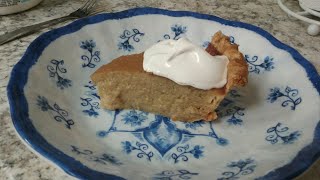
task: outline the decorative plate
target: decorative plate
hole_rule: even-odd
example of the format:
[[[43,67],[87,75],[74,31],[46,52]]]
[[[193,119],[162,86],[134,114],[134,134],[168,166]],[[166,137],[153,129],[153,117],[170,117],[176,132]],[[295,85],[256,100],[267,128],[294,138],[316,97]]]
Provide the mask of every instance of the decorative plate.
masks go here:
[[[104,14],[76,21],[64,27],[43,34],[30,45],[22,59],[13,69],[8,89],[8,94],[14,126],[21,137],[30,147],[71,175],[81,179],[213,179],[290,179],[300,174],[318,158],[320,153],[320,78],[314,67],[295,50],[277,40],[264,30],[248,24],[225,20],[214,16],[182,11],[172,11],[150,8],[139,8],[116,13]],[[220,117],[217,121],[191,123],[173,122],[168,118],[150,113],[133,110],[108,111],[99,107],[99,96],[95,87],[90,81],[90,75],[99,67],[122,55],[141,52],[160,40],[186,37],[198,45],[206,47],[212,35],[219,30],[231,37],[231,42],[239,44],[249,66],[249,84],[243,88],[233,90],[220,106],[218,112]]]

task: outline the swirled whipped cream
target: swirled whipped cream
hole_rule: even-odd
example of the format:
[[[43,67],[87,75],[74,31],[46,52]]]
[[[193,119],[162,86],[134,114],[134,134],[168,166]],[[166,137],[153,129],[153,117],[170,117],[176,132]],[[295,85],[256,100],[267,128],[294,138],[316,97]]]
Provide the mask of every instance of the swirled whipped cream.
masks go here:
[[[227,66],[229,62],[228,58],[225,56],[212,56],[202,48],[191,43],[188,39],[184,38],[180,38],[179,40],[165,40],[158,43],[152,46],[144,52],[143,68],[146,72],[150,72],[156,75],[164,77],[169,79],[181,85],[188,85],[200,89],[206,90],[214,88],[220,88],[224,86],[227,82]]]

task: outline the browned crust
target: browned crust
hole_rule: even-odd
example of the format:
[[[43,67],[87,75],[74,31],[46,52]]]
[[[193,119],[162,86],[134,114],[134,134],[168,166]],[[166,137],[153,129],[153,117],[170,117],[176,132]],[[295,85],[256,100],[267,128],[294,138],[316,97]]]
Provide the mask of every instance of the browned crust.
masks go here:
[[[218,31],[213,37],[211,43],[219,53],[220,54],[227,56],[229,60],[228,69],[228,80],[226,86],[227,91],[231,89],[234,85],[235,87],[239,86],[243,86],[247,84],[248,80],[248,65],[245,60],[243,55],[238,49],[238,45],[236,44],[231,44],[228,36],[223,35],[221,31]]]

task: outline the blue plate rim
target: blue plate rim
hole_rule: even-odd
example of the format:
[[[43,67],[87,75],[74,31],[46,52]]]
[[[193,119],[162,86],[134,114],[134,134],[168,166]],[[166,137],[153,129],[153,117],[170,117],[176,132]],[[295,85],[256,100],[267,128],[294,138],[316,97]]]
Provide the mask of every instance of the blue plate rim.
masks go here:
[[[121,177],[92,170],[73,158],[65,154],[47,142],[34,127],[28,115],[28,104],[25,97],[23,88],[27,82],[29,69],[35,64],[45,48],[53,41],[61,36],[75,32],[87,25],[99,23],[107,20],[128,18],[135,16],[153,14],[159,14],[174,17],[191,17],[213,21],[230,26],[242,28],[253,31],[264,37],[275,46],[288,52],[292,55],[293,59],[304,68],[315,89],[320,93],[320,77],[314,66],[293,48],[281,42],[264,30],[256,26],[241,22],[226,20],[216,16],[187,11],[174,11],[147,7],[142,8],[136,8],[114,13],[105,13],[82,19],[73,22],[66,26],[56,29],[50,31],[41,35],[30,44],[22,58],[14,67],[12,71],[7,89],[7,93],[9,102],[11,115],[14,126],[19,135],[27,144],[44,157],[58,166],[70,175],[80,179],[125,179]],[[302,149],[292,161],[286,165],[276,169],[257,179],[290,179],[296,177],[302,173],[316,161],[320,156],[320,119],[314,132],[313,142]],[[303,155],[308,153],[308,156]]]

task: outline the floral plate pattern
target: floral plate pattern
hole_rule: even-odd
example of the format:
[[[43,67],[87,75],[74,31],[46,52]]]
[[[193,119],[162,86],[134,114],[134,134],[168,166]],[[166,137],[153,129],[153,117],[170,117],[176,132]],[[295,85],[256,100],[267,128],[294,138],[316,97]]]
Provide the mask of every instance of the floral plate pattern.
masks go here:
[[[320,151],[320,97],[320,78],[314,67],[295,50],[279,41],[260,28],[244,23],[229,21],[214,16],[182,11],[171,11],[152,8],[138,8],[116,13],[103,14],[76,21],[64,27],[43,34],[32,43],[19,63],[14,67],[8,88],[8,94],[13,122],[18,133],[30,147],[71,175],[81,179],[248,179],[290,179],[300,174],[318,158]],[[153,44],[164,39],[178,39],[185,36],[200,46],[206,47],[212,35],[219,30],[230,37],[230,42],[240,44],[240,49],[249,65],[249,84],[244,88],[232,90],[218,108],[219,119],[213,122],[202,121],[191,123],[175,122],[164,116],[135,110],[124,110],[108,111],[99,107],[100,99],[95,86],[90,80],[90,75],[99,67],[122,55],[141,52]]]

